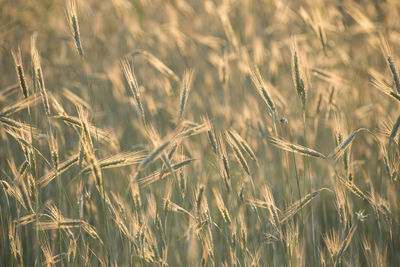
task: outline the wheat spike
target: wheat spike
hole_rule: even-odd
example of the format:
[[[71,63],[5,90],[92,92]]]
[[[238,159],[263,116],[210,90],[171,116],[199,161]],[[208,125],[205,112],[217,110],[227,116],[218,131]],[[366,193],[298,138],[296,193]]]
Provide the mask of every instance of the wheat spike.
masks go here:
[[[79,55],[82,56],[83,54],[83,50],[81,42],[79,27],[78,19],[77,15],[76,4],[75,0],[67,0],[66,7],[66,14],[69,26],[73,36]]]

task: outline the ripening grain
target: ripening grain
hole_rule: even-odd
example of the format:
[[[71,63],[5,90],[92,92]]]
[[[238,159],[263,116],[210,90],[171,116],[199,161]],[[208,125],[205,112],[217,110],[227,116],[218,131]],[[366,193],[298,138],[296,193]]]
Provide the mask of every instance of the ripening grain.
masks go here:
[[[66,0],[62,1],[2,1],[0,5],[0,266],[350,266],[400,266],[400,134],[400,83],[399,70],[400,46],[400,1],[348,0],[317,1],[243,0],[238,1],[196,0]]]

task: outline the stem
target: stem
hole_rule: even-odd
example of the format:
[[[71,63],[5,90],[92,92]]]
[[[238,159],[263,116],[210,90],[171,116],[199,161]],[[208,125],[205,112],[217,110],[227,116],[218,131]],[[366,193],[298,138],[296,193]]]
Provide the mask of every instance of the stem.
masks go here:
[[[312,223],[311,221],[312,233],[313,253],[313,261],[315,267],[317,263],[317,261],[316,247],[315,242],[316,242],[315,237],[314,212],[314,208],[311,204],[311,215]],[[310,188],[310,192],[313,192],[313,185],[312,183],[310,170],[309,161],[307,157],[305,157],[304,160],[304,181],[306,180],[306,176],[307,174]],[[304,145],[307,146],[307,139],[306,114],[306,110],[304,110],[303,113],[303,127],[304,133],[303,131],[304,137]]]

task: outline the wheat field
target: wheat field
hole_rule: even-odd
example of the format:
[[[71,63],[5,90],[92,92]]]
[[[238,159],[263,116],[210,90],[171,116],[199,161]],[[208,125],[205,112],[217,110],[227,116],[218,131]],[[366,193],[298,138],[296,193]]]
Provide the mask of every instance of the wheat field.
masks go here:
[[[111,0],[0,0],[0,266],[400,266],[400,134],[400,64],[400,2],[395,0],[302,0]]]

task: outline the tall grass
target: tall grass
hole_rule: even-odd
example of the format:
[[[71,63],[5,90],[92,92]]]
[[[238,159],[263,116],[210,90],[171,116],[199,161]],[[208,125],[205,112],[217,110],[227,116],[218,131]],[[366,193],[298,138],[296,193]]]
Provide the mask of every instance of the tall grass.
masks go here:
[[[68,0],[64,2],[50,1],[6,1],[0,5],[1,62],[0,99],[0,266],[359,266],[400,266],[400,205],[400,139],[399,24],[400,4],[395,1],[313,1],[245,0],[241,1],[149,0],[84,1]]]

